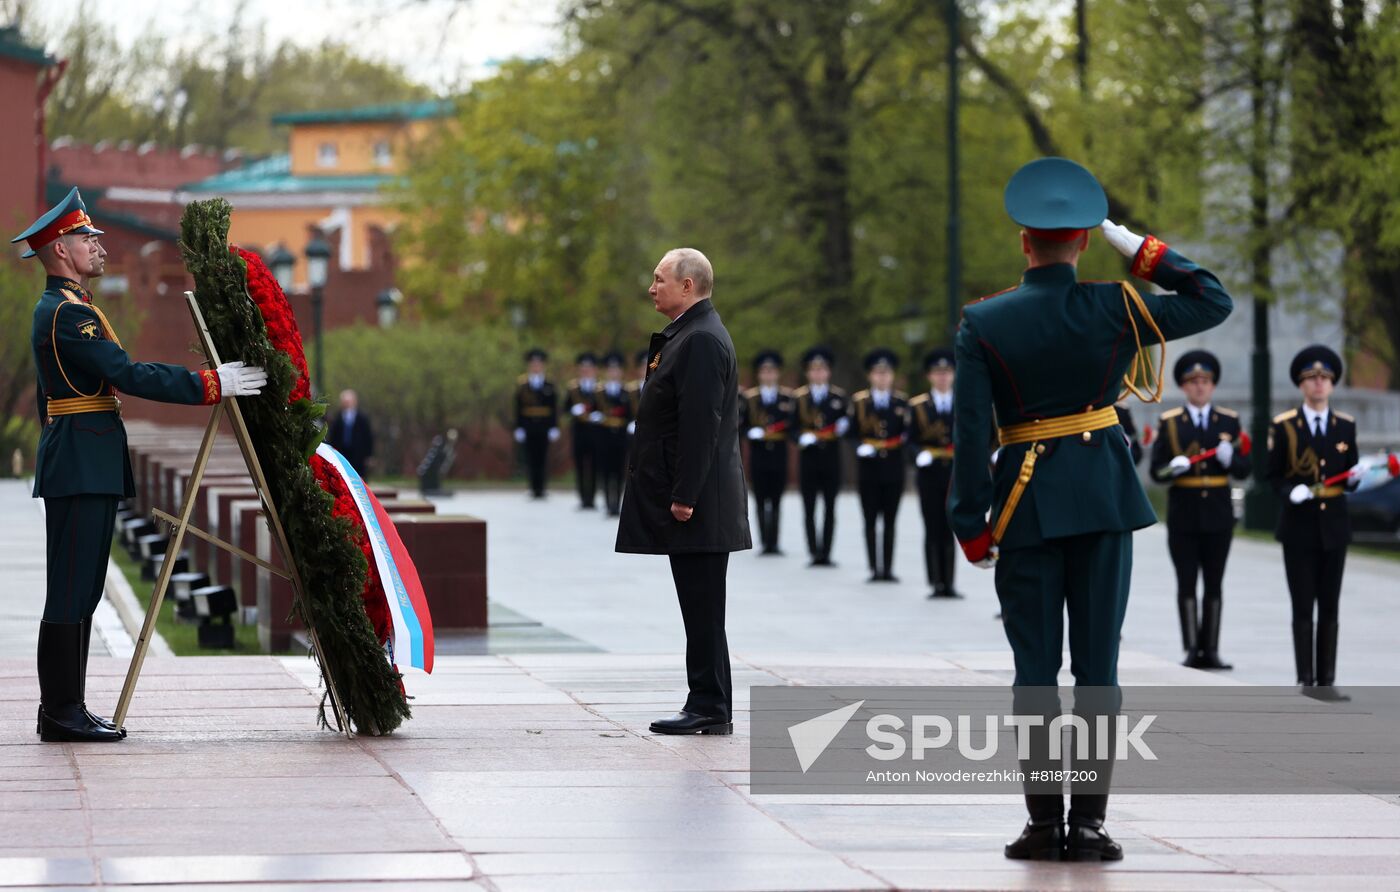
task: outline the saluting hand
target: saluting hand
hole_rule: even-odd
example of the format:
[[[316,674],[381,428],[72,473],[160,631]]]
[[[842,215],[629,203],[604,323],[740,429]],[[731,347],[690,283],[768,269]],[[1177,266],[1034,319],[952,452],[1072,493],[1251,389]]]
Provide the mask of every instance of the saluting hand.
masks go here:
[[[694,508],[674,501],[671,505],[671,513],[676,520],[683,523],[688,521],[693,516]]]
[[[1145,239],[1126,228],[1106,219],[1101,225],[1102,232],[1109,244],[1126,257],[1131,258],[1135,257]]]

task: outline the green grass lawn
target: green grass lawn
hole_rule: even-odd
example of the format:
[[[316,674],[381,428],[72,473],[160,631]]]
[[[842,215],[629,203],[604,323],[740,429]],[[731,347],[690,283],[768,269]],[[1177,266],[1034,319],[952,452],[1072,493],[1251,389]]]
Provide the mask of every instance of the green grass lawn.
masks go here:
[[[235,623],[235,646],[233,650],[201,648],[198,643],[196,625],[177,623],[175,619],[175,601],[172,592],[167,592],[155,627],[177,656],[205,655],[261,654],[256,626],[246,626]],[[132,560],[119,542],[113,541],[112,557],[125,576],[143,609],[148,610],[155,583],[142,580],[139,561]]]

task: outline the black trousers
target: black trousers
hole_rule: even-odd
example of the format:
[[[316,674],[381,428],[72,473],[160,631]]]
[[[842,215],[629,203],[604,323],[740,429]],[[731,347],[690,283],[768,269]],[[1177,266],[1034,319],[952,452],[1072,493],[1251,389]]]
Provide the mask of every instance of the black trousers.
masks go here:
[[[581,430],[581,423],[576,423],[573,433],[573,454],[575,467],[576,483],[582,506],[588,508],[595,508],[597,475],[597,446],[593,430]]]
[[[43,618],[45,622],[75,624],[91,617],[103,595],[119,497],[107,495],[77,495],[45,499],[47,543],[47,594]]]
[[[619,514],[623,482],[623,472],[628,446],[626,432],[620,429],[606,429],[599,434],[597,453],[597,475],[603,491],[605,502],[609,516],[615,516]]]
[[[1233,536],[1232,530],[1214,533],[1186,532],[1174,532],[1169,530],[1168,537],[1169,553],[1176,571],[1178,600],[1187,601],[1196,599],[1198,576],[1203,580],[1202,598],[1204,602],[1219,602],[1222,598],[1222,583]]]
[[[1314,549],[1286,546],[1283,550],[1285,571],[1291,599],[1293,621],[1312,623],[1315,609],[1318,626],[1337,623],[1340,594],[1344,572],[1346,549]]]
[[[527,430],[523,449],[529,486],[533,495],[540,497],[544,495],[546,486],[549,442],[547,429],[536,431]]]
[[[842,483],[839,456],[836,445],[813,445],[804,450],[799,459],[799,482],[804,508],[806,541],[812,559],[829,560],[834,535],[835,504]],[[818,524],[817,513],[819,502],[823,507],[822,522]],[[830,450],[830,454],[815,452],[819,450]]]
[[[891,574],[895,540],[895,522],[904,488],[903,475],[880,474],[873,468],[860,475],[859,488],[863,513],[868,562],[873,576]],[[884,459],[864,459],[865,462],[884,461],[900,461],[899,457]],[[877,549],[877,525],[881,526],[879,538],[882,548]]]
[[[726,580],[729,553],[687,553],[670,555],[670,561],[686,634],[686,664],[689,694],[683,709],[693,713],[732,720],[732,684],[725,626]]]
[[[948,519],[946,507],[950,474],[947,469],[930,467],[918,469],[918,484],[921,507],[925,528],[924,546],[926,570],[929,585],[936,590],[952,590],[954,576],[954,537]]]

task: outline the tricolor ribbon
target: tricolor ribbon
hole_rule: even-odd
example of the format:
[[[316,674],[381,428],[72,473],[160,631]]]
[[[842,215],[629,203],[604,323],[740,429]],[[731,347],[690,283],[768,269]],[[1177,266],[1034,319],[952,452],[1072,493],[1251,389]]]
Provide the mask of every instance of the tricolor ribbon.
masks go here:
[[[392,623],[390,642],[393,660],[404,659],[409,666],[431,674],[434,657],[434,640],[432,622],[425,594],[414,565],[384,508],[346,458],[331,446],[323,443],[316,450],[341,477],[354,500],[366,528],[375,562],[385,592]]]

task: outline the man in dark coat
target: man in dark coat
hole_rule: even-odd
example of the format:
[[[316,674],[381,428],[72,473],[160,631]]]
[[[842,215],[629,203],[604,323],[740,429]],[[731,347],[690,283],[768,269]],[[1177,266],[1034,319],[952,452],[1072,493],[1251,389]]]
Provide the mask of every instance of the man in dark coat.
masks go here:
[[[669,555],[687,637],[686,660],[689,695],[680,713],[651,723],[652,732],[668,734],[732,734],[732,685],[725,627],[726,576],[729,552],[751,549],[746,490],[739,445],[738,376],[734,345],[711,301],[713,274],[708,260],[697,250],[682,248],[667,253],[656,267],[650,292],[656,309],[673,321],[650,340],[648,371],[640,399],[616,545],[618,553]]]
[[[362,478],[368,479],[368,460],[373,454],[373,435],[369,418],[358,409],[358,396],[355,391],[346,389],[340,393],[340,411],[330,423],[327,434],[327,442],[344,456]]]

